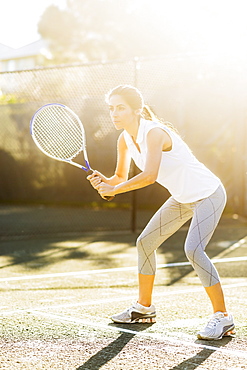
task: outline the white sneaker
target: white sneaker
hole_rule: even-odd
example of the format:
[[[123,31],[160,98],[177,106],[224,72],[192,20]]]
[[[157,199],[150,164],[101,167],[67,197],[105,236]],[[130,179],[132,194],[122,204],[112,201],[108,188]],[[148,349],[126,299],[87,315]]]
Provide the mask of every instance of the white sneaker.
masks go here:
[[[129,308],[121,313],[114,315],[111,317],[112,321],[116,322],[117,323],[151,323],[155,322],[155,320],[156,314],[154,305],[152,305],[148,307],[143,306],[137,302],[138,303],[135,303]]]
[[[234,334],[234,330],[233,330],[235,326],[233,320],[232,314],[228,314],[228,316],[226,316],[221,312],[216,312],[211,318],[207,324],[204,329],[197,334],[198,339],[211,340],[218,340],[222,339],[223,336],[228,335]]]

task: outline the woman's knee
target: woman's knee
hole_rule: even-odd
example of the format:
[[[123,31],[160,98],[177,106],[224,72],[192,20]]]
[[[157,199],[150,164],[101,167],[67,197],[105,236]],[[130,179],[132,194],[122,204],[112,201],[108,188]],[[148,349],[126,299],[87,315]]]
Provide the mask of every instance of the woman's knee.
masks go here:
[[[142,243],[141,242],[142,238],[142,234],[140,234],[137,239],[136,242],[136,246],[138,251],[140,248]]]
[[[194,259],[195,254],[196,250],[196,249],[195,245],[191,244],[192,243],[185,242],[184,251],[186,256],[189,261],[193,261]]]

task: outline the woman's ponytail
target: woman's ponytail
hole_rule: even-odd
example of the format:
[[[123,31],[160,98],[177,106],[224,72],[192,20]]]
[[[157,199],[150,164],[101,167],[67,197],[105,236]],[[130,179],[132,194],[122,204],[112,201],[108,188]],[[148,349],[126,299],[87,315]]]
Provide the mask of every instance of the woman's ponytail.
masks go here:
[[[155,114],[149,106],[145,104],[143,108],[142,114],[141,115],[145,120],[154,121],[158,122],[163,124],[175,132],[178,133],[177,129],[175,128],[173,124],[158,117]]]
[[[145,104],[143,108],[141,116],[143,116],[141,117],[147,120],[154,121],[156,119],[157,121],[157,118],[154,113],[149,106]]]

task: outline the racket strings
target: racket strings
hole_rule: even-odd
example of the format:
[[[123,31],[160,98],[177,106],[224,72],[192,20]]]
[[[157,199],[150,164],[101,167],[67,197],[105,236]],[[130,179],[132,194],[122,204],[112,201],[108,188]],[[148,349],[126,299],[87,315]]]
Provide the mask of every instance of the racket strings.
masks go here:
[[[33,129],[33,133],[39,145],[45,153],[57,159],[64,159],[69,160],[76,156],[84,147],[85,143],[84,136],[84,132],[82,127],[76,116],[75,116],[65,108],[60,106],[49,106],[39,112],[34,119]]]

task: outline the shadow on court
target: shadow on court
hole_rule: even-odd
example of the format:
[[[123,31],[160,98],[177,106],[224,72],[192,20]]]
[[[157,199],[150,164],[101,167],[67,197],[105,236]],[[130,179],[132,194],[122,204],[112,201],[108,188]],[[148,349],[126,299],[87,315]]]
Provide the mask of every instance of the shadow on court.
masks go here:
[[[86,370],[91,369],[98,370],[110,361],[119,354],[126,345],[128,343],[134,338],[136,334],[122,333],[119,337],[98,352],[94,355],[82,365],[75,370]],[[208,349],[202,349],[200,352],[173,367],[169,368],[169,370],[194,370],[210,357],[214,353],[218,350]],[[224,338],[218,343],[217,348],[224,347],[232,340],[231,336],[226,338]],[[154,324],[146,325],[139,325],[137,329],[137,324],[135,324],[134,330],[140,332],[145,330]],[[109,325],[122,328],[126,328],[126,325],[119,325],[111,324]],[[205,344],[205,342],[196,340],[195,343]],[[128,326],[129,330],[133,329],[133,326]],[[215,343],[212,344],[216,347]]]
[[[91,369],[98,370],[119,354],[126,345],[128,343],[136,336],[136,334],[126,333],[122,333],[119,337],[98,352],[82,365],[75,370],[86,370]],[[135,329],[135,331],[141,332],[152,326],[154,324],[148,324],[142,325],[134,324],[135,326],[133,329],[133,325],[128,325],[128,329],[131,330]],[[114,324],[109,324],[109,326],[112,326],[126,329],[126,325]]]
[[[53,241],[39,240],[24,240],[26,241],[2,242],[0,249],[0,255],[8,257],[9,262],[0,266],[0,269],[2,269],[23,264],[32,264],[32,269],[35,270],[40,268],[39,261],[43,266],[56,263],[58,260],[71,259],[84,259],[90,257],[89,252],[83,251],[81,246],[75,247],[59,247],[53,246]],[[63,242],[65,239],[54,239],[54,243],[58,244]]]
[[[206,349],[202,349],[201,351],[194,356],[169,369],[170,370],[185,370],[183,369],[189,370],[193,370],[195,369],[206,361],[210,356],[216,352],[216,350]],[[223,347],[227,345],[232,339],[231,337],[227,337],[222,339],[217,346],[217,348]],[[197,341],[194,343],[206,343],[203,341]],[[215,342],[213,342],[214,347],[215,346]]]
[[[3,273],[11,267],[15,273],[23,273],[23,270],[27,269],[29,273],[43,273],[44,268],[48,272],[51,267],[53,272],[67,270],[67,266],[69,262],[74,262],[75,270],[82,270],[112,268],[128,266],[130,261],[136,265],[136,256],[135,243],[138,233],[134,234],[130,233],[117,233],[98,235],[82,234],[80,235],[49,238],[13,239],[1,241],[0,250],[0,270]],[[246,234],[246,222],[242,222],[224,217],[220,223],[207,248],[207,253],[210,258],[217,256]],[[187,233],[188,228],[186,225],[159,247],[158,252],[161,257],[161,262],[171,263],[185,261],[187,260],[184,253],[183,246]],[[169,286],[175,284],[193,270],[191,266],[181,267],[166,270],[166,280],[165,284]],[[241,276],[246,276],[245,269],[241,269]],[[54,271],[54,266],[57,266],[56,271]],[[240,269],[236,269],[237,274]]]

